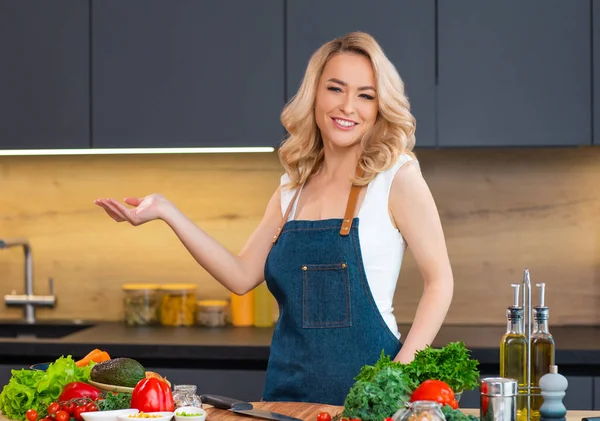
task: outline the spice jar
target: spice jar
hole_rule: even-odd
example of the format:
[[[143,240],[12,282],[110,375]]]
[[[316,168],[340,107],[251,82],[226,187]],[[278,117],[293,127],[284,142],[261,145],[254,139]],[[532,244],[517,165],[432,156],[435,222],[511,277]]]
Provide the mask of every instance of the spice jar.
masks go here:
[[[160,310],[160,316],[161,324],[167,326],[190,326],[195,324],[197,306],[195,292],[197,287],[193,284],[168,284],[161,287],[162,296]]]
[[[202,403],[200,397],[196,394],[197,386],[195,385],[175,385],[173,392],[173,399],[175,408],[179,408],[189,406],[195,407],[202,408]]]
[[[433,401],[423,401],[408,402],[405,404],[407,408],[400,408],[392,417],[393,421],[445,421],[445,417],[442,412],[440,403]]]
[[[158,323],[159,307],[159,294],[158,296],[159,285],[155,284],[123,284],[122,288],[124,292],[123,305],[125,323],[129,326],[137,326],[150,325]]]
[[[226,312],[228,304],[228,301],[224,300],[201,300],[197,302],[197,321],[200,326],[213,327],[222,327],[226,325]]]

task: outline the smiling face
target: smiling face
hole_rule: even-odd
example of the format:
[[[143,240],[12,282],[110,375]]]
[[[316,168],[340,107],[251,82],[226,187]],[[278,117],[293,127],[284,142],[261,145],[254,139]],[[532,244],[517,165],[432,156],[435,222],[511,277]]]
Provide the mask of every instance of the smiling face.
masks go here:
[[[375,123],[378,113],[378,103],[374,72],[370,61],[367,57],[353,53],[339,53],[332,57],[325,66],[318,84],[315,103],[315,119],[326,147],[341,148],[357,145],[363,136]]]

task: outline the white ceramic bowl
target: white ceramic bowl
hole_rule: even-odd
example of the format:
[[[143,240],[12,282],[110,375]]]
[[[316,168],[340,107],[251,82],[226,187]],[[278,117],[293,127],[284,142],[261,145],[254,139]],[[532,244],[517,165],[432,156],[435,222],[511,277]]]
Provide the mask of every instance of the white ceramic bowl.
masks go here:
[[[119,416],[124,416],[126,417],[130,414],[135,414],[140,411],[137,409],[119,409],[121,410],[99,411],[89,412],[85,412],[81,413],[82,418],[86,421],[118,421]]]
[[[118,421],[136,421],[140,420],[149,421],[169,421],[174,417],[174,412],[166,411],[161,412],[147,412],[143,413],[151,416],[147,418],[137,417],[130,417],[131,414],[118,415]],[[136,415],[138,414],[133,414]]]
[[[176,409],[175,414],[175,421],[205,421],[207,414],[205,410],[199,407],[190,406],[181,407]],[[184,412],[190,414],[201,414],[197,416],[185,416],[177,415]]]

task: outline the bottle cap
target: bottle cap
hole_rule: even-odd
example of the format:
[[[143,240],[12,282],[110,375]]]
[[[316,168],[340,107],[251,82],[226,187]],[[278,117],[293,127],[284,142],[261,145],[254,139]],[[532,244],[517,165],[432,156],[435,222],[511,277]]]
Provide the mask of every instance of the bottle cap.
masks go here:
[[[549,311],[548,307],[542,307],[538,306],[533,308],[534,318],[537,320],[548,320],[549,316]]]
[[[523,317],[524,312],[522,307],[518,307],[512,306],[507,308],[507,317],[511,319],[518,319]]]
[[[481,380],[481,394],[488,396],[506,396],[508,397],[517,395],[517,389],[518,391],[517,382],[515,379],[498,377],[489,377]]]

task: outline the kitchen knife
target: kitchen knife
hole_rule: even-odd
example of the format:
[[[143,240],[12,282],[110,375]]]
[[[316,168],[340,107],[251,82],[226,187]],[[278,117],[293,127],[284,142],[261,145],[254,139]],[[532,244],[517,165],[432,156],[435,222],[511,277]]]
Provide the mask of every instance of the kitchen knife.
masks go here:
[[[235,413],[242,414],[254,417],[278,421],[302,421],[300,419],[270,411],[255,409],[251,403],[223,396],[208,394],[199,396],[202,402],[220,409],[224,409],[229,410]]]

